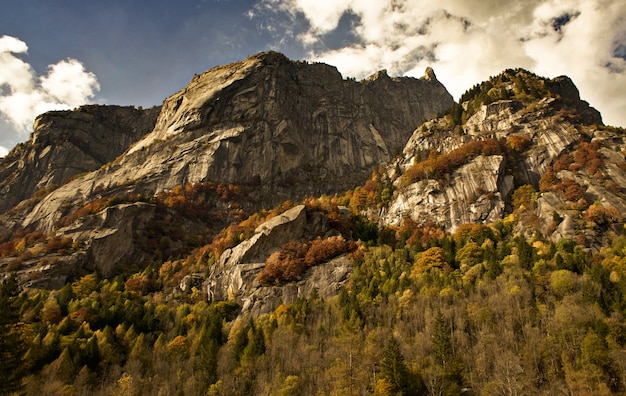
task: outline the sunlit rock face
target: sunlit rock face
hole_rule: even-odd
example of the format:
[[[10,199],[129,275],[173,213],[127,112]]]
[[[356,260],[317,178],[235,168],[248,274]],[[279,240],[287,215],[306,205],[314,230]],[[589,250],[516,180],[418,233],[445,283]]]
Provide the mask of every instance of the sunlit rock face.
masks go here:
[[[453,104],[451,96],[430,71],[425,78],[391,78],[382,70],[364,81],[344,80],[333,66],[291,61],[279,53],[262,53],[240,62],[215,68],[194,77],[188,86],[165,100],[153,131],[137,141],[125,154],[112,163],[65,185],[44,199],[24,222],[49,229],[58,217],[62,203],[75,205],[97,194],[122,189],[126,192],[154,193],[185,183],[214,181],[254,185],[260,203],[270,206],[283,200],[342,191],[362,183],[372,171],[398,154],[417,125]]]

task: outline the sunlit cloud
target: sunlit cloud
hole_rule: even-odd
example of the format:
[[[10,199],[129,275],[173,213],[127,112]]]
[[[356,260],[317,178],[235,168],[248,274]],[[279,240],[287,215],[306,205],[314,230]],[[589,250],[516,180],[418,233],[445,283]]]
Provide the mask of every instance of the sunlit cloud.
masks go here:
[[[86,71],[82,63],[74,59],[63,60],[49,66],[45,75],[38,76],[32,66],[21,59],[17,56],[26,54],[28,50],[27,44],[17,38],[3,35],[0,39],[0,115],[19,132],[24,133],[31,129],[35,117],[43,112],[54,110],[70,109],[89,102],[100,88],[95,74]]]

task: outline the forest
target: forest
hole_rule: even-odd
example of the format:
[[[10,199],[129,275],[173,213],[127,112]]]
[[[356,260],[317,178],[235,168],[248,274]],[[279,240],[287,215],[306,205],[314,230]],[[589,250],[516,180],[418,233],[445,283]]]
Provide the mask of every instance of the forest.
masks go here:
[[[115,395],[319,395],[422,395],[623,394],[626,390],[626,299],[626,232],[608,232],[610,243],[596,252],[568,238],[552,243],[537,232],[529,236],[513,232],[532,186],[522,186],[513,197],[518,207],[507,218],[490,225],[464,224],[451,234],[431,224],[419,226],[408,221],[401,227],[378,229],[353,211],[351,247],[340,237],[337,254],[349,254],[354,269],[348,284],[335,298],[322,299],[315,293],[290,305],[280,305],[270,314],[255,318],[240,314],[240,308],[234,301],[207,302],[202,290],[192,287],[184,292],[172,293],[183,273],[207,271],[215,260],[214,249],[199,250],[186,257],[106,280],[96,273],[84,275],[59,290],[20,290],[14,276],[4,280],[0,292],[0,339],[3,361],[2,394]],[[306,204],[329,208],[361,201],[354,194],[368,195],[361,189],[340,196],[309,199]],[[383,191],[384,183],[369,183]]]

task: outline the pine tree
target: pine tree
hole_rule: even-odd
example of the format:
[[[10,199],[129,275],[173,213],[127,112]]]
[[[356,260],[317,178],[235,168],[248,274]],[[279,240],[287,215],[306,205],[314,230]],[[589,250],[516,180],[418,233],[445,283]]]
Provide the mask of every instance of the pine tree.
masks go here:
[[[445,394],[456,394],[461,389],[463,368],[461,363],[454,351],[451,336],[452,330],[449,323],[439,310],[434,319],[432,339],[434,352],[436,360],[435,364],[439,367],[439,375],[443,381]]]
[[[19,289],[16,276],[12,275],[4,280],[0,285],[0,395],[19,393],[21,386],[21,379],[26,374],[23,357],[27,349],[23,334],[22,326],[19,321],[19,310],[16,301],[19,294]]]
[[[408,374],[408,370],[398,342],[393,336],[390,336],[386,344],[381,363],[381,377],[392,385],[394,391],[399,392],[406,386]]]

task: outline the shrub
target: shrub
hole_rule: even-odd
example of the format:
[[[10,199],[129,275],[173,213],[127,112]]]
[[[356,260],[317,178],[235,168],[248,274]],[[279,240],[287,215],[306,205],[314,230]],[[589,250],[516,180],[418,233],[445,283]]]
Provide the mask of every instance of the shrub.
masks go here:
[[[508,143],[510,148],[515,151],[518,152],[522,152],[524,151],[530,146],[531,140],[528,136],[524,135],[513,135],[508,138]]]
[[[341,236],[336,236],[323,239],[319,238],[309,242],[291,241],[283,245],[280,251],[275,252],[269,256],[263,269],[256,278],[263,285],[280,284],[280,283],[296,281],[300,279],[307,268],[324,262],[349,251],[356,249],[356,244],[352,241],[347,241]]]
[[[585,189],[579,184],[575,181],[571,179],[564,179],[561,184],[561,188],[565,195],[565,199],[569,201],[576,202],[584,198],[585,193]]]
[[[601,205],[598,204],[590,206],[586,211],[585,214],[585,219],[589,222],[593,223],[597,225],[607,225],[616,222],[621,222],[622,218],[620,214],[618,209],[614,206],[605,207]]]
[[[501,142],[492,138],[484,140],[479,140],[471,141],[460,147],[445,154],[440,154],[435,150],[431,151],[427,159],[416,163],[412,167],[407,170],[403,176],[403,184],[407,185],[421,179],[441,179],[446,175],[480,155],[495,155],[503,152]]]
[[[553,171],[551,167],[548,167],[545,172],[542,176],[539,182],[539,191],[544,192],[550,191],[556,187],[559,183],[559,180]]]

